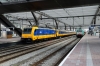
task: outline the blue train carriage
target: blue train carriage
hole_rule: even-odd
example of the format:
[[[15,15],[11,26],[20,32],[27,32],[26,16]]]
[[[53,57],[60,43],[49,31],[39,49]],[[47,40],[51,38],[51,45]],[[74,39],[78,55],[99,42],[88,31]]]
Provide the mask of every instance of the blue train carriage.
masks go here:
[[[76,33],[77,38],[81,38],[85,35],[85,31],[82,29],[80,28],[76,30],[76,32],[77,34]]]
[[[36,26],[34,26],[30,28],[24,28],[24,31],[23,29],[21,40],[24,41],[33,41],[45,39],[54,38],[56,37],[56,30],[47,28],[39,28]]]
[[[68,35],[76,35],[76,31],[67,31],[68,33]]]
[[[63,30],[59,30],[59,32],[58,36],[61,37],[73,35],[77,34],[76,33],[75,31],[69,31]]]

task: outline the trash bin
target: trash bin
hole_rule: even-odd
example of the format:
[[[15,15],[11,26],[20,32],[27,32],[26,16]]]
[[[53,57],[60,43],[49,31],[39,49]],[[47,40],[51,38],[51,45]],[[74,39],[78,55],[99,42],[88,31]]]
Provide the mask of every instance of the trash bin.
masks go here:
[[[12,31],[7,31],[7,36],[8,40],[10,38],[12,38],[12,33],[13,35]]]

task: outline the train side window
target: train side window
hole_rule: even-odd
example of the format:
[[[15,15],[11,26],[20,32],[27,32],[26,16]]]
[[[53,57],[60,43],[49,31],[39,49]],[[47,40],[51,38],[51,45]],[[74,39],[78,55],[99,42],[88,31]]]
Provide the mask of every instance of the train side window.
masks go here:
[[[38,35],[38,31],[40,30],[36,29],[35,28],[34,35]]]

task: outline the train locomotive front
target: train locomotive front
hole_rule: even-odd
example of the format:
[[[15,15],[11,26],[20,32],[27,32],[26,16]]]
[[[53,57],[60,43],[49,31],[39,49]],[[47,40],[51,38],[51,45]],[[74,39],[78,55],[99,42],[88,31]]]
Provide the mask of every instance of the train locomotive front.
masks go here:
[[[43,40],[51,38],[55,38],[56,36],[56,31],[52,29],[44,28],[39,28],[35,26],[31,28],[24,28],[23,33],[22,31],[21,41],[26,42],[31,42],[36,41]]]
[[[76,34],[77,38],[82,38],[83,37],[85,33],[84,30],[83,30],[80,28],[76,30]]]

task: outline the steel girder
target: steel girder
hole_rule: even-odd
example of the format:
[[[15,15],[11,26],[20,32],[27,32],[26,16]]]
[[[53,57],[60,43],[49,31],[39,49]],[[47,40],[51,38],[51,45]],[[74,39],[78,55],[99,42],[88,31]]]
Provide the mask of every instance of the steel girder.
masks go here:
[[[95,15],[93,19],[92,20],[91,24],[96,24],[96,18],[99,14],[100,17],[100,14],[97,13],[100,11],[100,5],[99,5],[95,13]]]
[[[58,24],[56,20],[55,19],[56,29],[58,29]]]
[[[61,18],[70,18],[81,17],[87,17],[96,16],[100,16],[100,14],[96,14],[98,15],[86,15],[78,16],[74,16],[62,17],[54,17],[58,19]],[[54,19],[52,18],[41,18],[44,19]]]
[[[22,32],[23,31],[19,28],[16,28],[7,18],[2,15],[0,15],[0,21],[4,26],[5,24],[5,27],[13,27],[15,32],[20,36],[21,36]],[[11,28],[9,29],[13,30]]]
[[[46,17],[54,19],[56,24],[56,28],[58,28],[58,26],[57,21],[64,24],[69,25],[65,23],[58,19],[48,15],[49,14],[46,14],[42,12],[34,12],[37,13]]]
[[[32,10],[31,12],[33,16],[35,21],[35,25],[37,25],[38,27],[39,23],[36,16]]]

